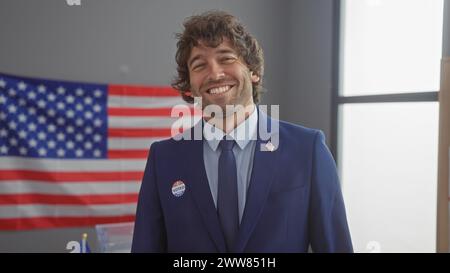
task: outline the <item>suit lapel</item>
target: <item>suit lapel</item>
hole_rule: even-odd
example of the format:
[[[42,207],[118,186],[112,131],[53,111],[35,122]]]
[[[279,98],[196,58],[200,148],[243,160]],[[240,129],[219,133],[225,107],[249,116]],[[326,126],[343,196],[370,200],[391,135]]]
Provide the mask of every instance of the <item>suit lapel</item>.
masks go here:
[[[259,129],[259,125],[265,122],[268,124],[268,131],[270,132],[271,119],[258,109],[258,136],[255,148],[252,173],[249,187],[247,195],[247,199],[239,231],[239,234],[235,245],[234,252],[243,252],[248,240],[256,225],[266,202],[276,171],[278,152],[280,147],[273,152],[260,149],[269,141],[260,139]],[[272,136],[279,132],[271,132]]]
[[[203,152],[203,140],[186,140],[187,154],[192,158],[186,162],[188,162],[190,172],[188,172],[190,176],[192,194],[197,208],[201,215],[204,224],[210,236],[214,242],[219,252],[226,252],[226,247],[225,242],[212,197],[208,182],[204,165]]]

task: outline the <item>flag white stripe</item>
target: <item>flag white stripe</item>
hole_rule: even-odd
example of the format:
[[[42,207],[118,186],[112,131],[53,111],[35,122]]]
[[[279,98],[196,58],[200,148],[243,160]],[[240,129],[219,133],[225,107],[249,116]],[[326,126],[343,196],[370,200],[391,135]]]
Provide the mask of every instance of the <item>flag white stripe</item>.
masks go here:
[[[136,208],[136,204],[124,204],[102,205],[44,205],[33,204],[29,205],[22,205],[18,206],[14,205],[8,205],[0,206],[0,219],[11,218],[43,217],[47,216],[56,217],[63,217],[78,216],[82,217],[95,216],[117,216],[135,214]]]
[[[113,194],[121,194],[138,193],[140,186],[140,181],[126,182],[82,182],[60,183],[51,183],[40,181],[39,182],[22,180],[23,181],[2,181],[0,184],[0,194],[31,194],[33,193],[38,194],[83,195]]]
[[[179,97],[140,97],[126,96],[108,95],[108,107],[114,107],[137,108],[172,108],[173,106],[182,104],[185,105],[190,105],[185,102]]]
[[[178,129],[182,124],[184,128],[189,128],[199,121],[199,116],[194,119],[190,117],[129,117],[110,117],[108,120],[109,124],[108,125],[109,128],[149,128],[147,129],[154,128],[171,128],[173,124],[177,121],[176,125]]]
[[[163,139],[165,138],[132,138],[134,139],[128,138],[112,138],[108,139],[108,146],[110,150],[127,150],[131,149],[144,150],[149,150],[150,147],[153,142],[158,141]]]
[[[103,171],[107,172],[108,171],[114,172],[115,171],[144,171],[146,160],[114,160],[110,159],[92,160],[86,160],[66,159],[62,160],[58,159],[37,159],[16,157],[10,156],[12,157],[0,157],[0,171],[3,170],[19,169],[35,171],[45,171],[49,172],[56,171],[80,171],[78,172],[96,171],[100,172]]]

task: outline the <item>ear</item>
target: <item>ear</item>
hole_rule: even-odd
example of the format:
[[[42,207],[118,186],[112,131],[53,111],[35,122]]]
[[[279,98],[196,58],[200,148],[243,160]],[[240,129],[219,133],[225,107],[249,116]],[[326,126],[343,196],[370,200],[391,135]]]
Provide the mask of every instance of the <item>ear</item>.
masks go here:
[[[261,78],[257,75],[252,72],[254,71],[250,71],[251,77],[251,79],[253,83],[257,83],[260,79]]]

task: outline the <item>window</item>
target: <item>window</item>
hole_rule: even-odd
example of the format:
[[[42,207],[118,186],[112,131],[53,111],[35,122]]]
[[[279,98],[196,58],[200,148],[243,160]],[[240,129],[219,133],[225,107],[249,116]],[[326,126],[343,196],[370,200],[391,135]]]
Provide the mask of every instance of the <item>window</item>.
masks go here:
[[[443,0],[342,0],[336,7],[336,18],[339,27],[335,28],[339,35],[336,40],[335,89],[334,105],[335,123],[334,131],[336,138],[333,146],[342,180],[342,186],[355,252],[368,252],[375,249],[384,252],[434,252],[436,247],[437,165],[438,137],[438,93],[440,82],[440,65],[442,46]]]

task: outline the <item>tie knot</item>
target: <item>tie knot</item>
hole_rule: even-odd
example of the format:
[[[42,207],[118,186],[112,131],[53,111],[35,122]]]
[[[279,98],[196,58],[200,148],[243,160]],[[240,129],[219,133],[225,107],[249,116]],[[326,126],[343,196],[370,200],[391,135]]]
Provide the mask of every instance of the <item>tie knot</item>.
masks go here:
[[[225,139],[221,140],[220,145],[221,149],[224,150],[232,150],[233,146],[234,146],[235,142],[234,140],[230,140],[223,138]]]

